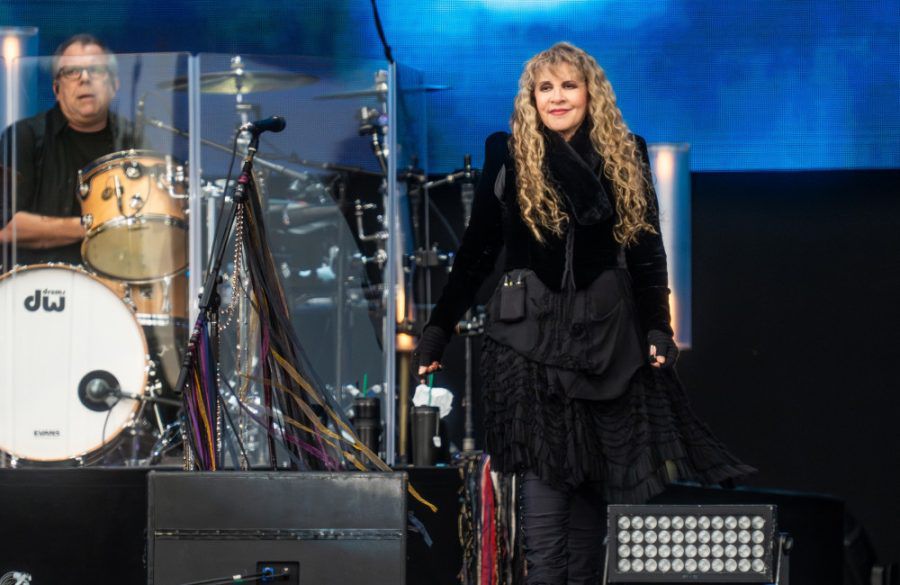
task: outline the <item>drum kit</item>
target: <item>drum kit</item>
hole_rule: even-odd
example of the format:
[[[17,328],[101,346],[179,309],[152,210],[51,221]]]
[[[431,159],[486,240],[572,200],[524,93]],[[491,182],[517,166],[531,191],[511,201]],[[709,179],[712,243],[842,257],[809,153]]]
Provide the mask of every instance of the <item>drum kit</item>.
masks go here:
[[[0,448],[10,465],[81,465],[103,463],[137,464],[159,458],[175,439],[171,411],[179,404],[170,394],[180,364],[179,351],[187,332],[187,186],[183,168],[169,157],[148,151],[129,150],[104,156],[79,172],[77,190],[86,236],[82,244],[83,268],[54,263],[18,267],[0,277],[0,309],[4,314],[4,334],[0,339],[0,355],[11,358],[0,388]]]
[[[148,150],[128,150],[105,155],[78,172],[77,193],[86,235],[81,247],[83,267],[55,264],[20,266],[0,276],[0,313],[5,332],[0,337],[0,359],[5,363],[0,369],[0,466],[157,465],[181,444],[181,425],[175,388],[190,327],[188,320],[188,166],[168,155]],[[285,175],[291,182],[287,198],[267,201],[268,217],[280,223],[283,232],[301,237],[328,223],[354,219],[342,217],[331,185],[323,184],[317,175],[295,171],[256,157],[257,166]],[[235,95],[242,125],[247,122],[242,95],[301,86],[317,80],[308,74],[277,72],[248,72],[236,57],[230,70],[200,75],[200,92]],[[388,90],[384,78],[376,77],[373,87],[319,96],[318,100],[371,97],[383,100]],[[322,172],[376,174],[362,169],[293,158],[292,163]],[[352,211],[358,224],[358,242],[366,242],[360,211],[363,207],[358,200]],[[142,116],[143,124],[183,135],[187,133]],[[187,79],[176,79],[159,87],[176,91],[187,90]],[[224,193],[224,186],[209,185],[199,191]],[[230,148],[203,139],[202,144],[230,152]],[[413,90],[434,91],[446,88],[424,85]],[[360,135],[371,118],[362,114]],[[377,261],[383,251],[366,260]]]

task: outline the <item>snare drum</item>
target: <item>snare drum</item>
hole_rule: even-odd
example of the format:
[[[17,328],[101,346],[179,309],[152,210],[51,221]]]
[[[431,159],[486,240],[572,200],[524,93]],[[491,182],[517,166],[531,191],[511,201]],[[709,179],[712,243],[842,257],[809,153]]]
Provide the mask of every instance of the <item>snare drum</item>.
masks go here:
[[[174,162],[171,156],[164,156],[151,151],[129,150],[104,156],[79,172],[78,190],[86,236],[82,246],[83,261],[94,271],[108,277],[134,282],[147,282],[178,273],[187,266],[187,183],[184,166]]]
[[[0,317],[4,330],[0,339],[0,449],[16,461],[86,463],[105,451],[133,420],[140,406],[140,400],[115,397],[113,390],[118,387],[124,394],[142,395],[147,385],[149,360],[147,346],[142,329],[131,309],[99,280],[81,269],[47,264],[19,268],[0,277]]]

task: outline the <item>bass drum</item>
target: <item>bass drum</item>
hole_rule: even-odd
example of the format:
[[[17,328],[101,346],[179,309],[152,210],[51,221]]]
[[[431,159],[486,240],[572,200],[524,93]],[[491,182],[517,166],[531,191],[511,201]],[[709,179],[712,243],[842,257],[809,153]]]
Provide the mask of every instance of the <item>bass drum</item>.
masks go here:
[[[114,389],[119,388],[124,394],[141,395],[146,390],[149,364],[147,344],[141,327],[131,309],[98,279],[80,269],[59,265],[35,265],[16,269],[0,277],[0,317],[4,330],[0,343],[0,449],[6,453],[14,465],[21,463],[87,464],[105,451],[134,420],[140,405],[140,400],[115,397]]]

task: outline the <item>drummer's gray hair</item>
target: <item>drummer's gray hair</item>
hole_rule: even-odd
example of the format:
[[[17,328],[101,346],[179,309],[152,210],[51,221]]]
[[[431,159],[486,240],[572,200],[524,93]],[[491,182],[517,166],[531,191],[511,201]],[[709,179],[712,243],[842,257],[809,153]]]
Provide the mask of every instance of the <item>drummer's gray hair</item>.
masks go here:
[[[84,46],[91,45],[95,45],[101,49],[108,57],[108,65],[111,77],[115,79],[118,73],[116,56],[99,38],[87,33],[81,33],[72,36],[63,41],[56,49],[53,55],[51,65],[53,78],[55,79],[59,72],[59,64],[62,54],[72,45],[80,45]]]

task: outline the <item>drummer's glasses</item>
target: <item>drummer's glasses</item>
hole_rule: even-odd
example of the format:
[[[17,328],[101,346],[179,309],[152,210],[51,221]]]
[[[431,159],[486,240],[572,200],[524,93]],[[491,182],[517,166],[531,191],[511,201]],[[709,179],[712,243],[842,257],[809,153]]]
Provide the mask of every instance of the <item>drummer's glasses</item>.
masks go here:
[[[90,79],[95,80],[99,80],[106,79],[110,73],[109,67],[105,65],[89,65],[85,66],[68,66],[60,68],[57,74],[57,78],[62,78],[69,81],[74,81],[81,78],[83,72],[87,72]]]

